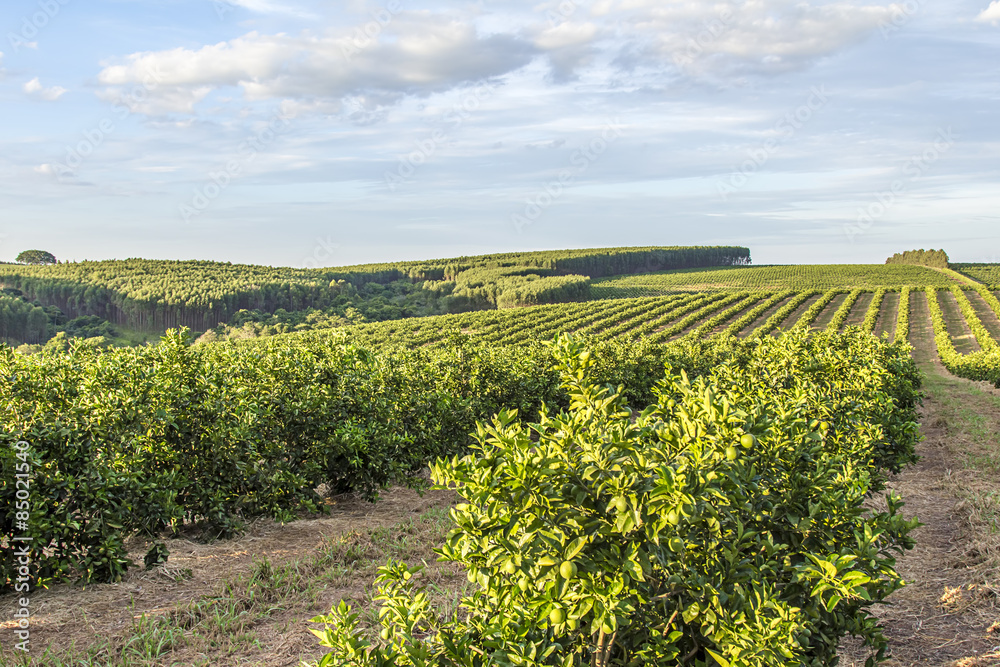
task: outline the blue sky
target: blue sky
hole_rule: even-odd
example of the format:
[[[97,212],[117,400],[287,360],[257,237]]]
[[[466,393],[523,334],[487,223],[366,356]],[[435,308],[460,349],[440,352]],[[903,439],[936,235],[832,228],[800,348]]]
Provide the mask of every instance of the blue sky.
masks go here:
[[[325,2],[262,0],[7,0],[0,11],[0,105],[0,259],[9,260],[26,248],[44,248],[63,260],[146,257],[318,266],[516,250],[631,245],[740,244],[750,246],[756,263],[879,262],[897,250],[945,247],[955,261],[1000,261],[1000,136],[1000,0],[876,2],[593,0],[438,2],[407,0]]]

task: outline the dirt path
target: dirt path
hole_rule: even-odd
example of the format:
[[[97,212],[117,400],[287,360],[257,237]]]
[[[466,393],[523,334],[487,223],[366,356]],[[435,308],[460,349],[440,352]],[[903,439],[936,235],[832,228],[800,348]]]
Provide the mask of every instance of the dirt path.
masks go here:
[[[31,595],[31,656],[41,656],[47,648],[58,658],[99,644],[118,651],[141,635],[136,625],[142,617],[159,619],[205,597],[219,597],[222,582],[251,575],[266,557],[274,566],[313,556],[331,538],[398,525],[401,521],[443,512],[454,503],[455,495],[447,491],[430,491],[421,496],[409,489],[397,488],[386,491],[374,506],[350,495],[332,499],[331,514],[282,525],[260,520],[241,538],[207,544],[181,539],[166,540],[170,553],[168,564],[148,572],[141,569],[146,543],[131,543],[133,561],[139,564],[119,583],[86,586],[58,585]],[[133,664],[168,665],[298,665],[300,656],[320,651],[304,620],[327,611],[338,599],[357,597],[360,586],[355,577],[369,584],[374,574],[366,570],[354,572],[349,565],[345,572],[317,586],[312,593],[276,609],[266,623],[254,624],[254,641],[246,640],[232,660],[222,652],[208,656],[190,652],[191,636],[177,639],[152,661]],[[0,665],[10,664],[12,623],[0,624]],[[0,619],[12,619],[14,599],[9,595],[0,599]],[[251,635],[220,630],[217,645]],[[30,664],[52,665],[57,663],[43,658]],[[402,544],[415,539],[404,535]]]
[[[864,321],[871,303],[874,297],[874,292],[865,292],[860,295],[853,305],[848,317],[844,323],[844,326],[857,325],[861,325]]]
[[[812,324],[812,328],[823,330],[831,322],[834,316],[848,296],[847,292],[836,296],[823,310]]]
[[[875,330],[877,336],[889,335],[890,340],[895,335],[900,297],[899,292],[887,292],[884,297]]]
[[[771,337],[777,337],[796,325],[807,310],[817,301],[822,298],[822,294],[817,294],[810,297],[796,308],[793,312],[789,314],[783,322],[770,333]]]
[[[995,477],[982,478],[981,464],[969,466],[969,451],[989,447],[994,457],[998,449],[982,434],[1000,433],[1000,400],[996,392],[950,375],[938,361],[925,295],[914,293],[910,340],[914,347],[914,355],[927,377],[926,394],[920,416],[923,441],[918,445],[919,463],[892,477],[889,487],[905,498],[904,514],[918,517],[924,525],[913,532],[918,545],[898,559],[897,570],[909,584],[891,596],[892,604],[876,608],[892,650],[888,667],[934,666],[973,667],[1000,665],[1000,614],[997,564],[984,543],[984,527],[978,524],[969,490],[992,482],[991,491],[996,485]],[[841,653],[843,667],[862,667],[868,654],[855,643],[847,641]],[[972,428],[963,411],[980,416],[987,421]]]
[[[737,334],[740,338],[744,338],[748,336],[761,326],[777,311],[782,308],[790,301],[795,298],[795,294],[778,302],[764,312],[755,320]]]
[[[909,583],[891,596],[892,604],[876,609],[890,643],[892,660],[887,663],[889,667],[948,665],[967,667],[1000,664],[1000,636],[990,632],[996,591],[982,585],[982,571],[967,558],[968,546],[959,502],[947,482],[954,464],[946,442],[949,438],[947,426],[940,418],[934,400],[927,400],[922,413],[924,440],[918,448],[920,462],[893,478],[888,486],[906,499],[904,514],[918,517],[924,525],[913,532],[917,546],[898,560],[897,571]],[[863,648],[848,644],[842,655],[843,667],[863,667],[867,654]]]

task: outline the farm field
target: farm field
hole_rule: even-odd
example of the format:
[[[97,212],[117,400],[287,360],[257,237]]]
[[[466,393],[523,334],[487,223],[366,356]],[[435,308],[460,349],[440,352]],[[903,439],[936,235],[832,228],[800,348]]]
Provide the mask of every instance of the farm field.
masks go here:
[[[477,312],[356,325],[331,332],[309,332],[297,335],[308,337],[344,336],[347,340],[368,346],[431,347],[443,346],[455,338],[499,345],[515,344],[530,340],[545,340],[560,332],[579,333],[595,340],[660,341],[709,338],[725,333],[742,337],[775,334],[794,328],[842,330],[852,324],[874,333],[895,335],[901,299],[899,291],[834,288],[826,291],[686,292],[669,296],[598,300],[582,303],[545,305],[512,310]],[[989,340],[1000,340],[1000,325],[991,292],[959,289],[971,310],[961,312],[953,290],[935,290],[946,313],[948,339],[963,353],[981,350],[969,327],[982,327]]]
[[[532,416],[543,402],[558,410],[569,406],[543,342],[568,332],[593,349],[597,381],[621,384],[632,407],[656,401],[653,380],[665,361],[695,377],[755,378],[753,382],[811,383],[810,372],[852,375],[863,397],[878,393],[863,382],[886,382],[884,391],[903,392],[899,379],[916,370],[891,342],[908,341],[925,380],[926,399],[919,415],[924,440],[914,445],[921,460],[913,466],[906,450],[879,454],[870,471],[875,484],[900,492],[907,503],[898,520],[915,515],[928,525],[913,529],[917,547],[899,557],[898,571],[909,584],[889,597],[894,605],[872,607],[891,644],[889,665],[998,665],[995,636],[997,593],[992,584],[1000,552],[995,536],[998,490],[992,478],[1000,462],[1000,304],[994,292],[918,266],[800,268],[802,280],[772,283],[786,266],[683,271],[593,282],[597,300],[401,319],[247,340],[194,344],[179,339],[155,348],[80,353],[57,366],[41,358],[5,357],[6,374],[22,380],[3,397],[13,424],[20,400],[41,406],[67,384],[105,389],[107,398],[45,407],[61,414],[62,428],[87,430],[96,422],[119,443],[141,443],[124,469],[139,470],[163,456],[156,480],[116,472],[136,511],[118,518],[138,530],[143,520],[167,527],[194,523],[216,511],[220,518],[208,527],[226,538],[212,544],[192,531],[161,538],[167,561],[144,572],[141,563],[158,544],[136,532],[121,544],[103,543],[107,556],[127,557],[141,564],[119,572],[122,583],[93,583],[84,590],[53,582],[51,592],[38,594],[36,646],[50,649],[44,663],[28,663],[0,642],[0,665],[289,665],[323,656],[305,621],[345,599],[361,612],[361,629],[376,627],[372,581],[388,557],[432,563],[425,576],[435,608],[447,611],[478,587],[465,577],[461,562],[433,563],[452,525],[445,511],[457,501],[453,492],[434,491],[424,498],[395,486],[374,506],[362,502],[429,460],[458,451],[474,424],[511,405]],[[337,468],[342,488],[325,497],[331,516],[314,515],[306,494],[288,494],[289,485],[314,484]],[[620,281],[658,280],[669,278],[650,295],[611,299],[599,289],[628,290]],[[841,664],[862,667],[868,650],[846,639],[840,647]],[[213,470],[198,484],[216,484],[204,494],[192,493],[181,462],[193,470]],[[829,342],[829,352],[794,342],[809,331]],[[785,380],[767,375],[781,355],[788,355]],[[310,466],[332,437],[342,451]],[[846,456],[861,446],[843,431],[837,442]],[[71,572],[69,551],[51,564],[53,574]],[[159,417],[152,424],[121,418],[153,410]],[[907,413],[891,413],[902,443]],[[62,434],[34,426],[38,441]],[[145,489],[176,490],[174,501]],[[690,285],[678,287],[678,275],[696,276]],[[720,463],[744,456],[720,450]],[[686,419],[710,419],[709,412],[692,411]],[[783,398],[768,396],[773,413]],[[87,471],[108,478],[110,468]],[[740,359],[731,371],[720,361]],[[0,596],[2,614],[13,603]],[[329,431],[324,422],[349,425]],[[194,433],[198,444],[182,452]],[[867,378],[868,368],[887,369]],[[822,398],[839,405],[840,395]]]
[[[952,268],[965,275],[994,289],[1000,288],[1000,264],[953,264]]]
[[[785,265],[773,266],[730,267],[718,269],[694,269],[624,276],[595,280],[591,288],[595,298],[620,298],[646,296],[658,296],[677,291],[734,290],[758,290],[807,289],[858,288],[874,290],[880,287],[897,288],[902,285],[921,286],[949,286],[958,282],[956,278],[927,267],[904,265]]]

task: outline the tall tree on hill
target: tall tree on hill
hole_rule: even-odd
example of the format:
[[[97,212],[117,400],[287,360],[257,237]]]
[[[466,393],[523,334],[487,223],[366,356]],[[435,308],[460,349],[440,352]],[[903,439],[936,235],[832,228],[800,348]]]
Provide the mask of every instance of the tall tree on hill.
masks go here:
[[[16,257],[15,261],[22,264],[41,265],[49,265],[57,263],[57,259],[50,252],[39,250],[27,250],[22,252]]]

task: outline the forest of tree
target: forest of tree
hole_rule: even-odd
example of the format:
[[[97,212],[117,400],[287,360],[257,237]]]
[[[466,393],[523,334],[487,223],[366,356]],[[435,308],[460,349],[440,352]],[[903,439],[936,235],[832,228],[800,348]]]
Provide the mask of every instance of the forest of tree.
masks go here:
[[[68,341],[73,338],[90,339],[102,339],[99,344],[108,344],[120,334],[108,321],[96,316],[82,316],[69,320],[58,307],[52,305],[44,306],[39,301],[31,301],[17,289],[5,288],[0,291],[0,341],[13,346],[24,345],[43,345],[57,336],[61,337],[60,346],[68,345]]]
[[[122,327],[150,333],[184,325],[199,332],[227,322],[240,310],[267,313],[319,310],[341,315],[349,307],[357,309],[368,320],[587,299],[590,278],[682,268],[749,264],[750,250],[742,247],[652,247],[524,252],[412,262],[361,265],[323,269],[300,269],[199,261],[119,260],[71,262],[52,265],[0,265],[0,286],[19,289],[31,300],[58,308],[69,317],[96,316]]]

